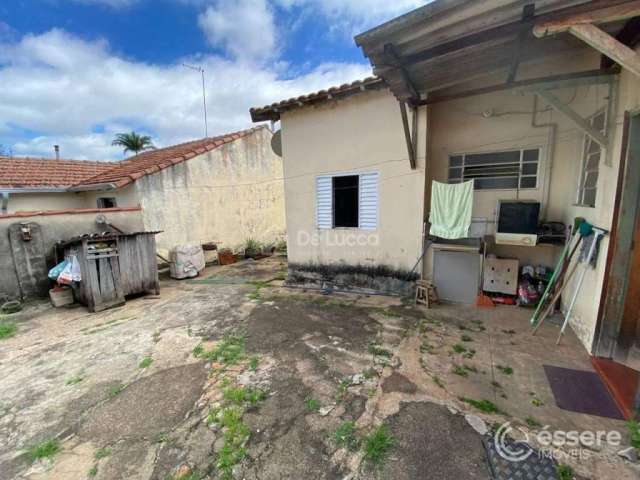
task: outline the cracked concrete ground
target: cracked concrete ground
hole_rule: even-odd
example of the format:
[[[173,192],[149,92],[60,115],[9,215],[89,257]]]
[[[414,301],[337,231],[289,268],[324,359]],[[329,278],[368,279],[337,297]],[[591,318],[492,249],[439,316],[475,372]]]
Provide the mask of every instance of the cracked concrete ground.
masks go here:
[[[191,471],[194,478],[222,478],[218,465],[227,429],[210,422],[212,409],[224,402],[223,390],[230,383],[268,391],[265,400],[247,408],[242,420],[251,431],[244,458],[233,469],[234,478],[250,480],[300,478],[327,479],[412,479],[420,477],[486,479],[490,477],[479,435],[463,418],[468,407],[456,398],[462,394],[483,397],[493,393],[487,374],[460,378],[450,375],[451,362],[462,361],[448,352],[460,333],[458,325],[477,326],[507,312],[479,313],[473,309],[442,307],[426,311],[403,305],[399,298],[333,294],[328,296],[280,287],[286,265],[283,258],[273,257],[265,260],[206,269],[199,279],[182,281],[162,280],[161,295],[129,299],[124,307],[89,315],[84,308],[54,309],[43,303],[34,304],[14,316],[20,327],[17,336],[0,343],[0,477],[11,479],[110,479],[172,480]],[[350,420],[360,436],[385,423],[396,441],[385,462],[374,468],[359,449],[350,450],[335,444],[334,431]],[[244,333],[246,354],[240,362],[228,365],[193,355],[195,346],[210,350],[228,332]],[[491,396],[517,419],[528,413],[518,394],[518,383],[503,381],[506,393],[516,401]],[[24,451],[48,439],[58,439],[61,451],[50,460],[29,461]],[[493,358],[485,347],[484,332],[473,332],[478,370],[487,370]],[[620,462],[607,471],[597,461],[579,474],[613,472],[622,480],[630,469]],[[559,415],[550,408],[545,420],[601,425],[597,420]],[[531,359],[523,356],[514,359],[506,353],[499,361],[512,363],[519,375]],[[500,418],[476,412],[489,423]],[[500,348],[523,339],[508,337]],[[525,372],[523,383],[538,381]],[[143,359],[152,359],[147,368],[140,368]],[[437,374],[446,388],[433,383]],[[547,406],[550,399],[539,389]]]

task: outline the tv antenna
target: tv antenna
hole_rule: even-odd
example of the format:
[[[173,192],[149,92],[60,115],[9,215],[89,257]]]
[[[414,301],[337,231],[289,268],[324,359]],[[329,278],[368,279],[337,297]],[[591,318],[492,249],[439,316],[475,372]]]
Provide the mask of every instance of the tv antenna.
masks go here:
[[[207,113],[206,103],[205,80],[205,69],[200,66],[195,66],[184,63],[182,65],[187,68],[201,73],[202,81],[203,108],[204,112],[205,137],[208,137]]]

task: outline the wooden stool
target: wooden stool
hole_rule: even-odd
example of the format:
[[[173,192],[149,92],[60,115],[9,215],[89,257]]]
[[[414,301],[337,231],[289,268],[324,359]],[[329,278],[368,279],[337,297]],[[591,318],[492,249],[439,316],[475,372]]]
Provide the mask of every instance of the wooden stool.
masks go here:
[[[417,280],[416,283],[416,290],[415,303],[424,305],[428,308],[433,304],[438,303],[438,298],[437,294],[436,287],[428,281],[424,280]]]

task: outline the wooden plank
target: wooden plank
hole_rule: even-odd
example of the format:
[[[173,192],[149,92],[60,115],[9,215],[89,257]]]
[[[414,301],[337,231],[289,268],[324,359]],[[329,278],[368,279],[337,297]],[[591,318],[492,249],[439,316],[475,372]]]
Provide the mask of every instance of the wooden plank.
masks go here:
[[[393,44],[387,43],[384,47],[385,56],[387,57],[387,61],[398,71],[406,88],[410,93],[411,98],[415,100],[419,99],[419,95],[409,74],[405,68],[394,47]]]
[[[443,95],[431,95],[424,101],[417,102],[417,105],[426,105],[459,99],[471,96],[481,95],[505,90],[532,87],[536,87],[550,89],[562,88],[586,85],[603,84],[610,83],[614,77],[614,73],[597,70],[590,70],[582,72],[544,77],[540,77],[532,79],[514,82],[509,85],[504,83]]]
[[[600,145],[604,148],[607,148],[609,143],[608,139],[599,131],[595,129],[584,119],[578,114],[568,105],[564,103],[548,90],[541,89],[534,92],[547,102],[551,106],[558,111],[562,113],[570,119],[585,133],[591,137]]]
[[[615,37],[619,42],[633,49],[640,43],[640,17],[635,17],[627,22],[619,33]],[[604,54],[601,59],[601,69],[608,69],[615,65],[615,62]]]
[[[640,16],[640,0],[633,0],[623,4],[602,8],[576,14],[570,14],[546,21],[537,23],[534,27],[533,32],[536,37],[541,38],[547,36],[569,31],[576,26],[612,22]]]
[[[610,35],[594,25],[575,25],[570,27],[569,32],[613,60],[617,63],[640,78],[640,55],[630,48],[620,42]]]
[[[412,141],[412,149],[414,153],[414,163],[417,162],[418,142],[418,116],[419,112],[417,107],[411,107],[412,115],[412,131],[411,135]]]
[[[405,138],[411,169],[416,169],[415,153],[413,149],[413,144],[409,127],[407,111],[407,107],[405,102],[399,102],[400,110],[401,112],[402,122]]]

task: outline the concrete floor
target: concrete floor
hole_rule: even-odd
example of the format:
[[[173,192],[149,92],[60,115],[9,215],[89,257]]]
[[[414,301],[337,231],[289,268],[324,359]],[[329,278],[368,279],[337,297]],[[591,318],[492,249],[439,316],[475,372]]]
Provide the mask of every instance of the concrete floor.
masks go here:
[[[537,338],[527,335],[529,311],[504,306],[491,310],[444,306],[426,310],[403,304],[399,298],[333,294],[328,296],[280,287],[287,263],[280,257],[259,261],[206,269],[198,280],[162,280],[161,295],[129,299],[124,307],[89,315],[84,308],[56,309],[37,302],[13,317],[20,327],[15,337],[0,342],[0,477],[15,479],[87,479],[90,471],[97,480],[176,478],[176,472],[187,467],[202,474],[200,478],[220,478],[216,465],[223,433],[205,422],[211,406],[220,404],[223,386],[230,381],[267,390],[267,398],[243,417],[251,432],[246,458],[234,469],[234,478],[257,479],[313,478],[318,479],[412,479],[431,474],[436,478],[490,478],[479,435],[464,419],[465,412],[477,414],[489,423],[509,421],[520,425],[528,415],[553,429],[623,429],[620,422],[562,411],[555,407],[541,364],[591,369],[586,353],[571,333],[559,348],[554,347],[557,326],[544,326]],[[381,469],[372,469],[362,461],[362,452],[338,448],[331,436],[343,421],[353,421],[362,435],[384,422],[397,441]],[[572,465],[584,478],[638,478],[638,469],[606,449]],[[193,347],[211,348],[226,332],[245,332],[247,357],[229,368],[194,357]],[[51,460],[29,462],[24,449],[54,437],[60,441],[61,451]],[[493,401],[510,416],[486,415],[457,400],[459,396]],[[476,351],[471,359],[450,352],[463,334],[472,338],[465,346]],[[453,364],[466,365],[478,371],[463,377],[451,373]],[[323,412],[308,411],[305,400],[315,398]],[[371,353],[371,344],[390,352],[389,359]],[[492,366],[511,366],[514,375],[502,376]],[[145,356],[154,359],[148,368],[139,368]],[[248,367],[251,356],[260,360],[256,370]],[[96,459],[96,453],[106,448],[110,455]],[[531,391],[544,405],[533,406]]]

